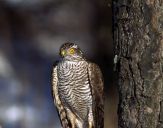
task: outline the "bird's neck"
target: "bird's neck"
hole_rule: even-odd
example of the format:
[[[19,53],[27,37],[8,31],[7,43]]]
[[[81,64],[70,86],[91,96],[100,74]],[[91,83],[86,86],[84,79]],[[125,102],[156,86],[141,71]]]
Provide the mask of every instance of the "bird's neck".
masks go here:
[[[73,61],[76,62],[83,61],[87,60],[83,57],[67,57],[63,58],[63,61]]]

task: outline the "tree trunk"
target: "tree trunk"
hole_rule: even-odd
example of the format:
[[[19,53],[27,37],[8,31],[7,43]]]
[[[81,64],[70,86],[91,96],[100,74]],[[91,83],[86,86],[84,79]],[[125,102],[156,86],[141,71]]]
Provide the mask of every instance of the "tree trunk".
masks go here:
[[[113,26],[114,33],[114,37],[115,55],[118,55],[119,60],[118,63],[118,69],[119,78],[118,76],[119,92],[119,107],[118,111],[119,121],[119,128],[163,128],[163,0],[113,0],[113,4],[114,28]]]

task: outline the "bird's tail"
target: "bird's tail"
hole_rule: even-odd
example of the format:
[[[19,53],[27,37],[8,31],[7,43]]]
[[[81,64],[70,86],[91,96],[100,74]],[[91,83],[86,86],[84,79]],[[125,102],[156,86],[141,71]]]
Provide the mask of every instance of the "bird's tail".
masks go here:
[[[58,104],[57,106],[58,110],[58,115],[59,113],[61,123],[63,128],[70,128],[70,123],[67,117],[66,111],[65,110],[62,104]]]

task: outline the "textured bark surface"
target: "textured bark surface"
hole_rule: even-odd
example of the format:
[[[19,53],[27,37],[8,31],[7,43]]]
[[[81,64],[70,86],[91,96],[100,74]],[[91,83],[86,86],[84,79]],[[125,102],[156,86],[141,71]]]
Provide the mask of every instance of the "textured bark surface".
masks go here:
[[[119,128],[163,128],[163,0],[113,0],[114,29],[114,39],[115,53],[119,58],[118,64],[119,84],[119,107],[118,111],[119,121]]]

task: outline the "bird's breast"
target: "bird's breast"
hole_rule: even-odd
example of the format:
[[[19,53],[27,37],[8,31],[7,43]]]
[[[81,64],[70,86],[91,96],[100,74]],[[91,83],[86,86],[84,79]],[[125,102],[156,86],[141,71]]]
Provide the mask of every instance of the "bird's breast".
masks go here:
[[[88,69],[88,64],[86,61],[74,62],[67,61],[59,63],[58,68],[58,81],[59,81],[58,85],[58,89],[60,97],[62,101],[63,102],[69,106],[70,106],[75,110],[82,111],[80,112],[83,113],[83,111],[87,111],[88,107],[91,106],[92,102],[91,91],[89,83]],[[85,113],[85,117],[86,115],[88,113]],[[80,107],[80,110],[79,109]]]

